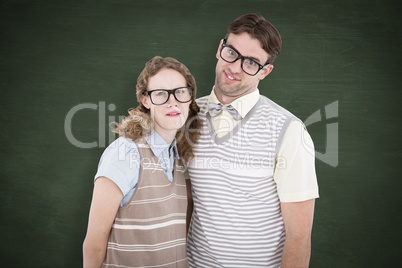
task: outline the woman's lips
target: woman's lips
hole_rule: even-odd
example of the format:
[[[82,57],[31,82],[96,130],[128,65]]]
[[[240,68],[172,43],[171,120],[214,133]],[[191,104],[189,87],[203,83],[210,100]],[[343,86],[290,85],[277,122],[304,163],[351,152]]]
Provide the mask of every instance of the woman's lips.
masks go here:
[[[175,111],[171,111],[173,112],[169,112],[165,115],[171,117],[176,117],[181,115],[181,112]]]

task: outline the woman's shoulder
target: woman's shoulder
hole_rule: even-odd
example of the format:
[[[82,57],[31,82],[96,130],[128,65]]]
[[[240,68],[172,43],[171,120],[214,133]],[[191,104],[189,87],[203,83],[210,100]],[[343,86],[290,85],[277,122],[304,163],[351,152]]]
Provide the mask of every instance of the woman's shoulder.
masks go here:
[[[117,160],[121,160],[126,159],[127,156],[132,157],[139,154],[137,145],[132,139],[124,137],[119,137],[111,143],[110,144],[105,150],[103,154],[103,158],[106,157],[111,158]]]
[[[110,144],[107,148],[111,148],[112,149],[121,147],[125,147],[128,149],[137,149],[137,144],[131,138],[121,137],[123,136],[119,137],[111,143]]]
[[[113,181],[121,190],[125,196],[137,184],[140,167],[140,156],[135,142],[129,138],[119,137],[106,148],[102,155],[99,163],[97,172],[95,176],[95,180],[99,177],[106,177]]]

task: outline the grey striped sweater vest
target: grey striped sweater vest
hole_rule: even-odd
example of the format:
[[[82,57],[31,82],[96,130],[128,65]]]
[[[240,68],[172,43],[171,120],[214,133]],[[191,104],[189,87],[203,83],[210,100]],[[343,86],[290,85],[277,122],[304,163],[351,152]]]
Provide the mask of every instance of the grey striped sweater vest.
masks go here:
[[[215,136],[210,116],[206,111],[208,96],[197,100],[201,110],[199,114],[202,121],[202,131],[201,136],[194,149],[195,157],[189,167],[189,172],[192,184],[194,207],[188,238],[188,256],[190,267],[276,267],[280,266],[285,237],[285,232],[276,185],[273,176],[276,160],[276,155],[287,127],[292,120],[298,120],[293,115],[264,96],[260,96],[259,100],[253,108],[228,135],[219,138]]]
[[[149,147],[145,140],[141,139],[137,144],[141,159],[141,165],[137,187],[130,202],[118,210],[109,238],[106,257],[103,267],[159,267],[163,268],[170,267],[188,267],[186,255],[186,227],[187,195],[184,171],[184,166],[176,159],[173,184],[168,180],[158,160]]]

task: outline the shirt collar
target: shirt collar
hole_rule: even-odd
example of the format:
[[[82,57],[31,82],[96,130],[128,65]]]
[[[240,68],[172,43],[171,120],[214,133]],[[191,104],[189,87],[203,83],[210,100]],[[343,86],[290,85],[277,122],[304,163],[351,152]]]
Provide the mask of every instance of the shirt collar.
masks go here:
[[[259,99],[260,95],[258,88],[256,90],[235,100],[231,103],[229,104],[233,107],[238,111],[242,118],[244,118],[248,113],[257,103]],[[208,102],[215,103],[217,104],[220,103],[214,91],[214,86],[210,95],[209,94]],[[208,111],[208,109],[206,109],[206,114]]]
[[[150,147],[150,148],[156,157],[159,158],[165,150],[170,150],[170,155],[174,155],[175,157],[179,158],[177,147],[176,138],[173,141],[170,146],[156,131],[153,131],[151,135],[147,136],[144,137],[144,138]]]

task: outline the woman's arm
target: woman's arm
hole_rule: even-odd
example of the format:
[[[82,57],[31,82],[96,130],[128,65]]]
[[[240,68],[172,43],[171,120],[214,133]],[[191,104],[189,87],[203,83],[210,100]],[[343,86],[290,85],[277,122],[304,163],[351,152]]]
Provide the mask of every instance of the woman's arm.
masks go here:
[[[100,267],[105,259],[108,237],[121,201],[124,196],[118,186],[111,180],[105,177],[98,177],[95,182],[89,217],[87,233],[83,245],[83,267]]]

